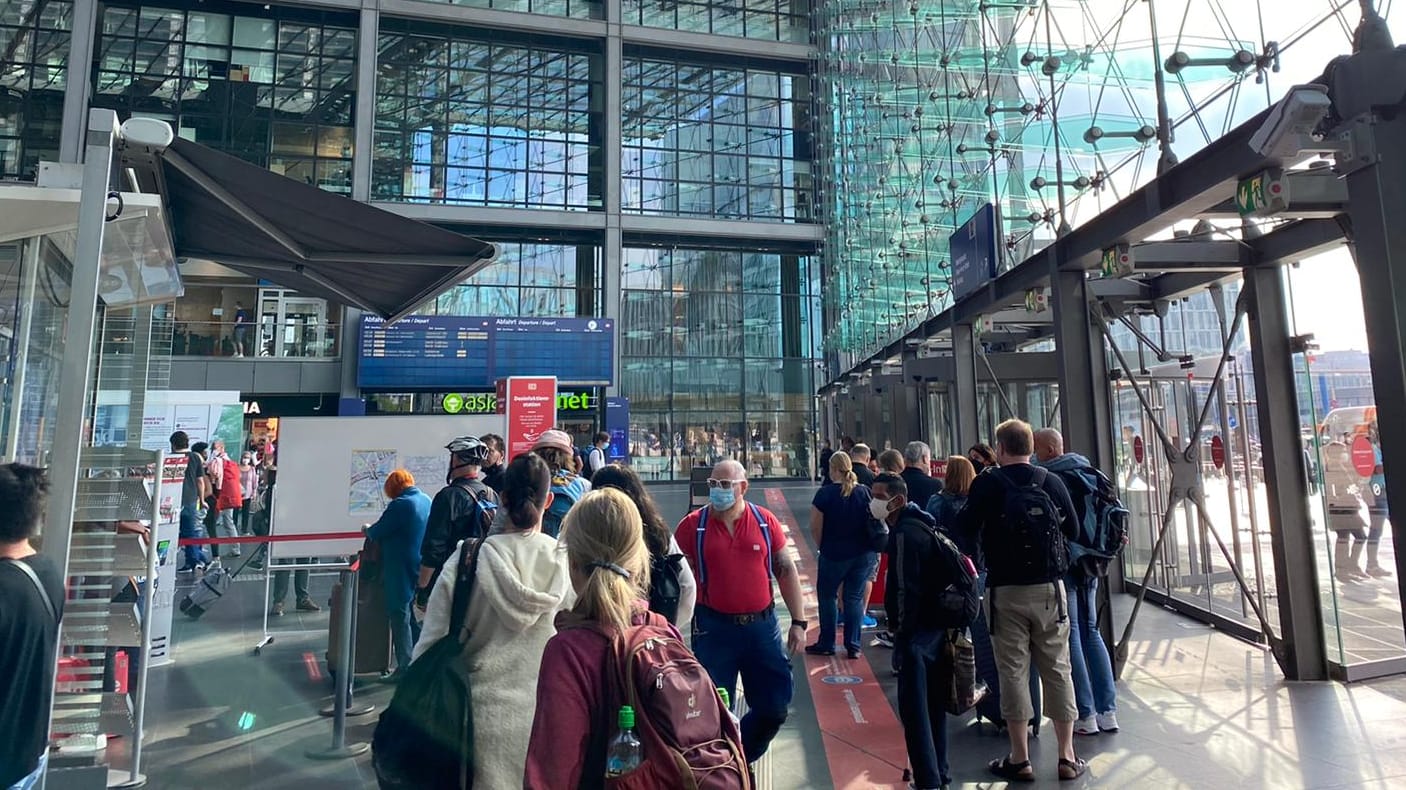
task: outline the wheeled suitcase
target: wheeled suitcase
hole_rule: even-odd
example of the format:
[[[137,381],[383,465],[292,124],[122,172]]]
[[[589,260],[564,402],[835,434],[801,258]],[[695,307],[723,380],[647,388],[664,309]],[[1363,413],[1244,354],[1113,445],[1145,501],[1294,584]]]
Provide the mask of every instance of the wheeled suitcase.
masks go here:
[[[369,540],[361,553],[361,564],[358,573],[353,674],[385,673],[390,667],[392,654],[388,615],[383,585],[380,578],[380,566],[379,549]],[[326,656],[329,674],[336,674],[339,657],[339,637],[342,620],[342,585],[340,581],[333,585],[329,609],[329,638]]]
[[[260,544],[238,567],[231,571],[222,564],[217,564],[207,569],[201,578],[179,604],[180,611],[192,619],[198,619],[219,601],[227,593],[236,577],[257,558],[261,557],[264,552],[264,545]]]
[[[970,634],[975,654],[977,678],[986,684],[988,691],[976,706],[978,720],[984,719],[992,723],[998,733],[1004,731],[1006,725],[1001,713],[1001,692],[1000,679],[993,650],[986,612],[984,608],[971,625]],[[1042,703],[1038,674],[1032,662],[1030,681],[1030,694],[1035,714],[1031,724],[1033,734],[1038,736],[1042,714]]]

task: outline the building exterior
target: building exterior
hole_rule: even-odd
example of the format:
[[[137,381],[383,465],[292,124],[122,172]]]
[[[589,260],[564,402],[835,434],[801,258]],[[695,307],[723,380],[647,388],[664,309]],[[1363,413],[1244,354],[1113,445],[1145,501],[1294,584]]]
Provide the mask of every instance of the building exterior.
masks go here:
[[[686,476],[688,465],[740,457],[762,474],[787,475],[805,466],[813,431],[821,296],[810,19],[805,1],[657,3],[652,0],[481,0],[460,4],[403,0],[366,7],[337,0],[303,2],[10,0],[0,3],[0,179],[32,180],[38,161],[78,151],[83,104],[167,120],[185,137],[327,190],[494,241],[501,253],[493,264],[424,309],[434,315],[608,316],[619,320],[615,393],[631,399],[633,448],[656,478]],[[173,307],[172,388],[222,388],[231,379],[252,396],[358,395],[345,368],[356,360],[357,315],[199,261],[185,265],[188,294]],[[378,406],[411,409],[435,401],[435,392],[402,398],[385,392]]]

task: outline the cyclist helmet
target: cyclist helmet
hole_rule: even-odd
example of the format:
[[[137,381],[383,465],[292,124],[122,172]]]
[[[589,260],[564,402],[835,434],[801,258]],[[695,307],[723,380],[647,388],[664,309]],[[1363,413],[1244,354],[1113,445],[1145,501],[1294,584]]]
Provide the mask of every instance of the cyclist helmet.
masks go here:
[[[490,452],[489,446],[482,442],[475,436],[462,436],[452,440],[445,448],[449,451],[460,464],[471,465],[481,465],[488,459]]]

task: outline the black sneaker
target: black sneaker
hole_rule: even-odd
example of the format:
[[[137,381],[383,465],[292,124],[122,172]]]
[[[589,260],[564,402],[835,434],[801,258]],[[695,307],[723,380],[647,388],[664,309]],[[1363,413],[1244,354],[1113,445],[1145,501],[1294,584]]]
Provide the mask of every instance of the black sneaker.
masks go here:
[[[880,646],[892,649],[894,645],[892,633],[886,630],[875,634],[874,642]]]
[[[804,648],[806,654],[819,656],[833,656],[837,653],[833,646],[827,646],[818,643],[809,645]]]

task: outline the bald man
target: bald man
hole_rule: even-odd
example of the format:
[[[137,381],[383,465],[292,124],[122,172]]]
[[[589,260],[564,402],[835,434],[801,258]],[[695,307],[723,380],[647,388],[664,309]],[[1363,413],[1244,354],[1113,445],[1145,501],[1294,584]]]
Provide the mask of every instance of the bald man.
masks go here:
[[[748,712],[741,722],[742,747],[749,764],[762,756],[786,719],[793,692],[790,656],[804,645],[808,623],[804,619],[803,597],[796,565],[786,551],[786,539],[776,515],[745,500],[749,487],[744,466],[732,459],[717,464],[708,480],[710,504],[682,519],[675,536],[692,569],[698,586],[692,645],[699,662],[707,669],[715,685],[733,695],[739,674],[746,688]],[[784,646],[774,603],[773,579],[791,616]]]
[[[1053,428],[1042,428],[1034,433],[1034,450],[1036,458],[1039,464],[1043,465],[1065,454],[1063,437],[1059,431]]]

